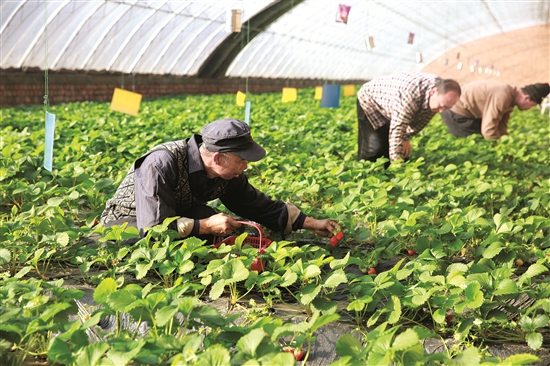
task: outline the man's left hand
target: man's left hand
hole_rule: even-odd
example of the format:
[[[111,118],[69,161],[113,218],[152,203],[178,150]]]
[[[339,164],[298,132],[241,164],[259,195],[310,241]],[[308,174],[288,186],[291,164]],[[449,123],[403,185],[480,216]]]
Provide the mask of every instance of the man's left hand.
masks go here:
[[[332,236],[335,229],[337,228],[341,229],[340,225],[336,222],[332,220],[328,219],[317,220],[308,216],[305,220],[303,225],[303,229],[309,230],[319,235],[326,237]]]

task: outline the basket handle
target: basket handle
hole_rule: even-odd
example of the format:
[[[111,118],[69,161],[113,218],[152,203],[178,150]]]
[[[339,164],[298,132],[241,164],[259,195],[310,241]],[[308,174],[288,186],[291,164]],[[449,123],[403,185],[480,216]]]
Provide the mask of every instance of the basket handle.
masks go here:
[[[242,223],[240,224],[248,225],[253,227],[258,231],[260,239],[259,248],[258,248],[259,250],[262,249],[262,236],[266,235],[265,234],[263,230],[260,226],[255,223],[247,221],[241,221],[237,220],[237,222]]]

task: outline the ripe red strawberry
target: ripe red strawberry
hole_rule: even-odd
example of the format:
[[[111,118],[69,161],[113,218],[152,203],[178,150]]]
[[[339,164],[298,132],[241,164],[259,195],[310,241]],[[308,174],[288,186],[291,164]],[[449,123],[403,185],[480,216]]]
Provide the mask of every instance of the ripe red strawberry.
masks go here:
[[[255,261],[251,264],[251,270],[253,271],[257,271],[259,275],[263,270],[265,266],[265,263],[261,261],[260,257],[256,257]]]
[[[336,237],[338,241],[342,240],[344,237],[343,231],[342,233],[341,231],[337,233],[335,237]]]
[[[330,239],[330,243],[332,247],[336,247],[338,243],[338,239],[335,237],[331,237]]]
[[[367,273],[370,274],[375,274],[377,273],[375,268],[373,266],[372,269],[371,267]]]
[[[407,251],[409,256],[411,256],[415,255],[415,250],[411,249]]]
[[[300,349],[294,349],[293,353],[295,360],[300,361],[303,359],[304,355],[304,351]]]

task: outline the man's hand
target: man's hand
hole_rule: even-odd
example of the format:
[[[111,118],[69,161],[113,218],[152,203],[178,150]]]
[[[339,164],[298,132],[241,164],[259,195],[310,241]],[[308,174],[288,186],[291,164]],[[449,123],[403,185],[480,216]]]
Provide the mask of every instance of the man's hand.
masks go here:
[[[402,145],[403,147],[403,154],[404,158],[408,158],[410,156],[411,150],[410,142],[408,141],[403,141]]]
[[[305,220],[303,225],[303,229],[309,230],[319,235],[326,237],[332,236],[333,232],[337,228],[341,229],[340,225],[336,222],[332,220],[328,219],[317,220],[308,216]]]
[[[234,218],[224,213],[220,213],[200,220],[200,230],[199,234],[203,235],[208,234],[219,236],[225,236],[232,232],[235,229],[242,225]]]

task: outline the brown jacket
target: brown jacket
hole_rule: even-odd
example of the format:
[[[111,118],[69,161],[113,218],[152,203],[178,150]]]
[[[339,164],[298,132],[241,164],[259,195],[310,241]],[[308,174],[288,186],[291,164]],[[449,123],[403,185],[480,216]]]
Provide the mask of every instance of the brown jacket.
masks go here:
[[[461,87],[462,93],[460,99],[451,109],[454,113],[471,118],[481,119],[481,132],[484,138],[498,139],[503,135],[508,135],[507,127],[510,115],[515,105],[515,99],[517,92],[517,88],[501,82],[492,80],[480,80],[465,85]]]

